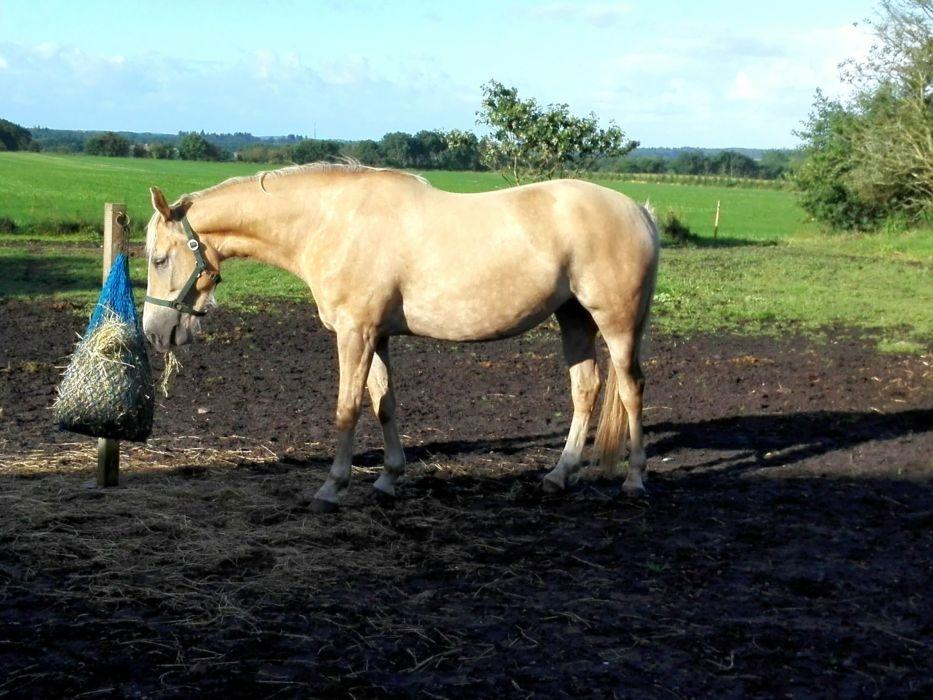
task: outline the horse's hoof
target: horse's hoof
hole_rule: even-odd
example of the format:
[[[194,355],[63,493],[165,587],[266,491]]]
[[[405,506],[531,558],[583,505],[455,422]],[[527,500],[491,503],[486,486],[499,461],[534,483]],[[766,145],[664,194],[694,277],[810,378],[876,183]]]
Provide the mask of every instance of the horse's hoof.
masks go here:
[[[556,482],[544,477],[541,481],[541,489],[547,494],[552,495],[563,494],[567,489]]]
[[[313,514],[332,514],[339,511],[339,505],[336,503],[317,498],[313,498],[310,504],[310,509]]]
[[[396,504],[396,497],[380,489],[373,487],[370,492],[369,497],[374,504],[385,509],[393,508]]]

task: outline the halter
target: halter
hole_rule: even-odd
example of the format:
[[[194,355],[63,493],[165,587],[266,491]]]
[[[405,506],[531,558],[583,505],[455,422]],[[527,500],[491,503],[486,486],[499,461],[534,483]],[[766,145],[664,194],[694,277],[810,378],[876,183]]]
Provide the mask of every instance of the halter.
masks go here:
[[[200,316],[206,315],[207,311],[195,309],[192,303],[188,301],[188,297],[194,289],[199,278],[206,272],[215,285],[221,282],[221,274],[209,270],[201,248],[201,241],[188,222],[187,217],[183,217],[181,221],[187,240],[187,248],[192,251],[195,258],[195,267],[182,289],[174,300],[169,300],[146,296],[145,302],[174,309],[180,312]]]

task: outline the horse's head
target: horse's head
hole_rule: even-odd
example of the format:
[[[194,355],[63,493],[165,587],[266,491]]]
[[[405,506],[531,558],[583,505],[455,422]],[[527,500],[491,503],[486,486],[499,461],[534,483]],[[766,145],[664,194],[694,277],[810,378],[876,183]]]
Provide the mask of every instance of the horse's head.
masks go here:
[[[191,342],[200,328],[198,317],[203,315],[213,296],[213,289],[220,280],[218,253],[201,240],[188,223],[187,214],[193,200],[183,200],[172,208],[158,188],[154,187],[150,191],[155,212],[148,225],[147,234],[148,275],[146,303],[144,308],[143,323],[144,332],[155,349],[161,352]]]

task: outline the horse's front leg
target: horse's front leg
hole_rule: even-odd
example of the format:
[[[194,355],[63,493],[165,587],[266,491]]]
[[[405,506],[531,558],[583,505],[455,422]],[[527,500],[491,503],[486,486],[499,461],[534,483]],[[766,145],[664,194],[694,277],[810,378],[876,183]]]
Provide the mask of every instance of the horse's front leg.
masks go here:
[[[311,505],[313,511],[320,513],[336,511],[342,496],[349,484],[352,466],[352,452],[355,429],[361,409],[363,393],[377,341],[375,330],[370,328],[337,328],[337,339],[340,380],[335,423],[337,435],[336,453],[328,478],[315,495]]]
[[[384,457],[384,470],[374,483],[374,493],[376,497],[384,496],[395,497],[395,482],[404,474],[406,463],[405,455],[399,437],[396,419],[396,402],[392,383],[389,359],[389,338],[381,338],[376,345],[375,352],[369,372],[367,384],[371,399],[373,410],[382,428],[385,448]]]

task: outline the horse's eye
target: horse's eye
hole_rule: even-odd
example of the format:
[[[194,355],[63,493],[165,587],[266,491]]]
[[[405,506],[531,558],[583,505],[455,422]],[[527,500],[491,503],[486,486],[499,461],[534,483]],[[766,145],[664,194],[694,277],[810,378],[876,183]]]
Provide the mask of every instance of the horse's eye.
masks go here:
[[[168,260],[168,256],[164,256],[152,259],[153,265],[157,268],[161,268],[166,265]]]

